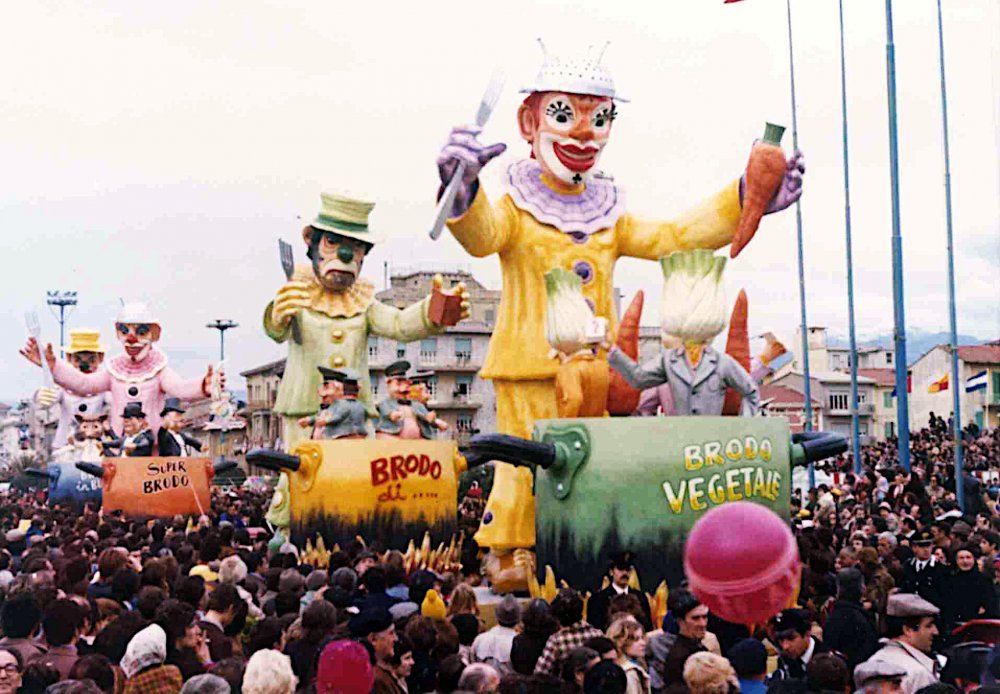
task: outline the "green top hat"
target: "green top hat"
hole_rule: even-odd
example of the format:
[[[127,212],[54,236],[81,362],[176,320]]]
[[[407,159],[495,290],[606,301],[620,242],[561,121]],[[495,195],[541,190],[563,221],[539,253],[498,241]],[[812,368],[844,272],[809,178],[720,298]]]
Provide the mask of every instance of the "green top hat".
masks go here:
[[[372,245],[383,240],[370,231],[368,218],[375,204],[374,202],[362,200],[339,194],[329,193],[321,193],[321,210],[309,225],[314,228],[357,240]]]

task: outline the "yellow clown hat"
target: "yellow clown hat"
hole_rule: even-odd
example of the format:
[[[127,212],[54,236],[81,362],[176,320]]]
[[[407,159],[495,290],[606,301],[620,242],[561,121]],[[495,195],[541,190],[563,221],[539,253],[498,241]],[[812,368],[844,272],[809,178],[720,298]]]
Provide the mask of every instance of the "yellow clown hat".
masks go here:
[[[373,245],[382,239],[369,230],[369,216],[375,205],[372,201],[355,198],[345,194],[321,192],[321,211],[309,225],[313,228],[354,239]]]
[[[105,353],[105,349],[99,342],[100,335],[99,331],[93,330],[78,329],[70,331],[70,345],[64,349],[65,353],[70,354],[81,352],[86,352]]]

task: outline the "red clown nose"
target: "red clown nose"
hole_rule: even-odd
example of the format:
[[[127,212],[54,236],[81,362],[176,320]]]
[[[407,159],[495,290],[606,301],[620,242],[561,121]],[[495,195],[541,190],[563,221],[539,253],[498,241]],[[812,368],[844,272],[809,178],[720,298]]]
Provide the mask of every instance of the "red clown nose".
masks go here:
[[[750,502],[726,503],[713,509],[697,521],[687,539],[684,554],[684,566],[691,590],[713,613],[728,621],[739,624],[762,624],[789,605],[795,596],[800,580],[801,566],[797,545],[787,523],[766,507]]]

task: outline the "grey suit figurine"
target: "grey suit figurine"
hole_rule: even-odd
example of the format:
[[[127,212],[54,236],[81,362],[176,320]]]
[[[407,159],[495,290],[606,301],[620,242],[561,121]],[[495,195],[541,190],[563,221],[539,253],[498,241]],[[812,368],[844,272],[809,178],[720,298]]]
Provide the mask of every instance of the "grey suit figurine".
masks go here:
[[[759,408],[759,398],[756,385],[747,372],[729,355],[718,352],[710,346],[704,346],[700,361],[695,369],[691,368],[683,347],[663,350],[659,355],[640,366],[620,350],[614,347],[608,355],[609,364],[634,388],[645,389],[666,383],[670,386],[676,415],[721,415],[727,386],[732,387],[741,394],[741,416],[755,416]]]
[[[343,384],[343,396],[336,400],[317,416],[314,422],[320,426],[317,433],[321,439],[368,438],[368,411],[365,405],[358,400],[359,388],[359,378],[353,369],[344,369],[339,371],[331,371],[332,378]]]

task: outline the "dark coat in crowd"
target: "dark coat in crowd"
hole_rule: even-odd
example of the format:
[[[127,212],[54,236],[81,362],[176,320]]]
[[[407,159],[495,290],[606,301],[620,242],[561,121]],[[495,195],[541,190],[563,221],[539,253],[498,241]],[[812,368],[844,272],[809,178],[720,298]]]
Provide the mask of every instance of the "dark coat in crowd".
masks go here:
[[[949,633],[959,623],[979,618],[1000,618],[1000,606],[998,606],[997,594],[989,578],[974,567],[971,571],[958,571],[946,577],[943,583],[942,612],[942,620]]]
[[[874,616],[863,608],[859,603],[845,600],[837,600],[834,605],[823,628],[824,643],[830,648],[846,656],[850,672],[853,672],[855,666],[869,658],[878,648],[878,637]]]

